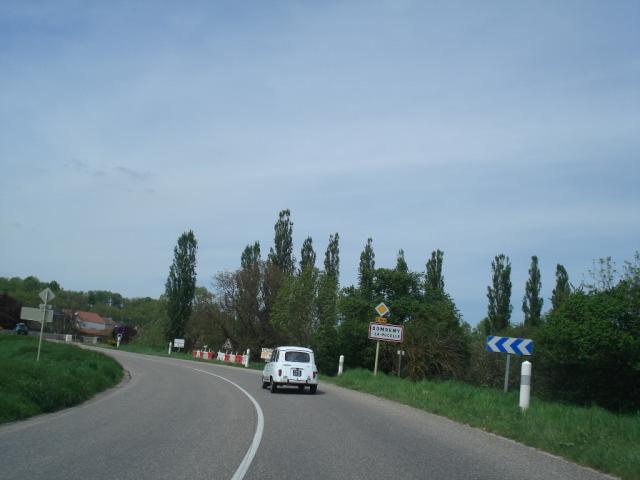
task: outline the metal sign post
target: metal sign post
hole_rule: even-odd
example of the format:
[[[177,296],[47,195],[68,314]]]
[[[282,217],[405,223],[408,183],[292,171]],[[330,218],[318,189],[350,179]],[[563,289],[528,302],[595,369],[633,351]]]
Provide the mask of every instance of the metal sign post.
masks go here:
[[[376,350],[374,366],[374,375],[377,375],[378,364],[379,352],[380,341],[378,340],[376,344]]]
[[[42,341],[43,335],[44,325],[46,320],[47,306],[48,302],[52,301],[55,296],[53,292],[48,288],[39,293],[40,298],[44,301],[44,305],[42,309],[42,315],[40,336],[39,341],[37,355],[37,361],[39,361]]]
[[[511,355],[507,353],[506,356],[506,364],[504,380],[504,392],[507,393],[508,391],[509,374],[510,370],[510,361]]]

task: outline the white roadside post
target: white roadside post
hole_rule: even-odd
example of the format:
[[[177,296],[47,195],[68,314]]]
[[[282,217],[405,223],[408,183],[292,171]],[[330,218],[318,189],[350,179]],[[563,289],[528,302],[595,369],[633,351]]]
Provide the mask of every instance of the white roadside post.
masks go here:
[[[246,358],[245,362],[244,367],[247,368],[249,367],[250,349],[247,349],[246,352]]]
[[[402,356],[406,355],[404,350],[398,350],[397,353],[399,358],[398,369],[398,377],[400,377],[401,369],[401,362]]]
[[[342,375],[343,374],[344,360],[344,355],[340,355],[339,359],[338,376]]]
[[[170,341],[168,345],[168,355],[171,355],[172,347],[172,342]]]
[[[528,361],[523,361],[521,368],[521,380],[520,389],[519,406],[523,411],[528,409],[530,401],[531,379],[532,364]]]

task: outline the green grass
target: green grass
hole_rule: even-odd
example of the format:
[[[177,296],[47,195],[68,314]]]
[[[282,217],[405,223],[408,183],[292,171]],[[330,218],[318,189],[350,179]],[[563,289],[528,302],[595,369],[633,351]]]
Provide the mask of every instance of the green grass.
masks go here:
[[[83,350],[74,346],[43,341],[41,350],[40,361],[36,362],[38,338],[4,334],[0,336],[0,412],[0,423],[18,420],[42,413],[47,413],[82,403],[96,394],[118,383],[123,377],[122,367],[113,359],[97,352]]]
[[[449,418],[517,441],[566,458],[583,465],[630,480],[640,479],[640,412],[634,415],[617,415],[597,407],[587,408],[539,400],[532,397],[530,407],[525,413],[518,408],[519,392],[504,393],[498,390],[479,387],[452,381],[443,382],[429,381],[414,382],[382,374],[375,376],[369,370],[348,370],[343,376],[330,378],[322,377],[325,381],[392,400]]]

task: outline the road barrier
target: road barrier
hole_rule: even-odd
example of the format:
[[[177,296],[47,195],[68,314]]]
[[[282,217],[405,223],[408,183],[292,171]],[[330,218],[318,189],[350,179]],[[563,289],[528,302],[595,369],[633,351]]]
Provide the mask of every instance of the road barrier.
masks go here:
[[[233,354],[218,352],[217,356],[217,360],[222,361],[228,363],[240,363],[247,367],[248,367],[249,357],[249,350],[244,354],[237,354],[233,353]]]
[[[228,363],[239,363],[247,367],[249,362],[249,350],[244,354],[233,354],[221,352],[214,353],[213,351],[195,350],[193,353],[195,359],[199,359],[210,360],[216,359],[216,360]]]
[[[214,352],[210,351],[198,350],[196,350],[192,353],[194,354],[194,358],[199,359],[211,360],[214,359]]]

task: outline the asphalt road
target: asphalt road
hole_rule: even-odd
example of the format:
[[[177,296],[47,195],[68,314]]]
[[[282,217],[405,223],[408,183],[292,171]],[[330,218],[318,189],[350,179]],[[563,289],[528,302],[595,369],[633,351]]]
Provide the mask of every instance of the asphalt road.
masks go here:
[[[112,352],[131,375],[129,380],[79,407],[0,427],[0,477],[4,479],[216,479],[404,479],[604,479],[609,477],[514,442],[391,402],[322,383],[316,395],[283,389],[274,394],[260,387],[259,372],[230,367],[145,356],[121,352]]]

